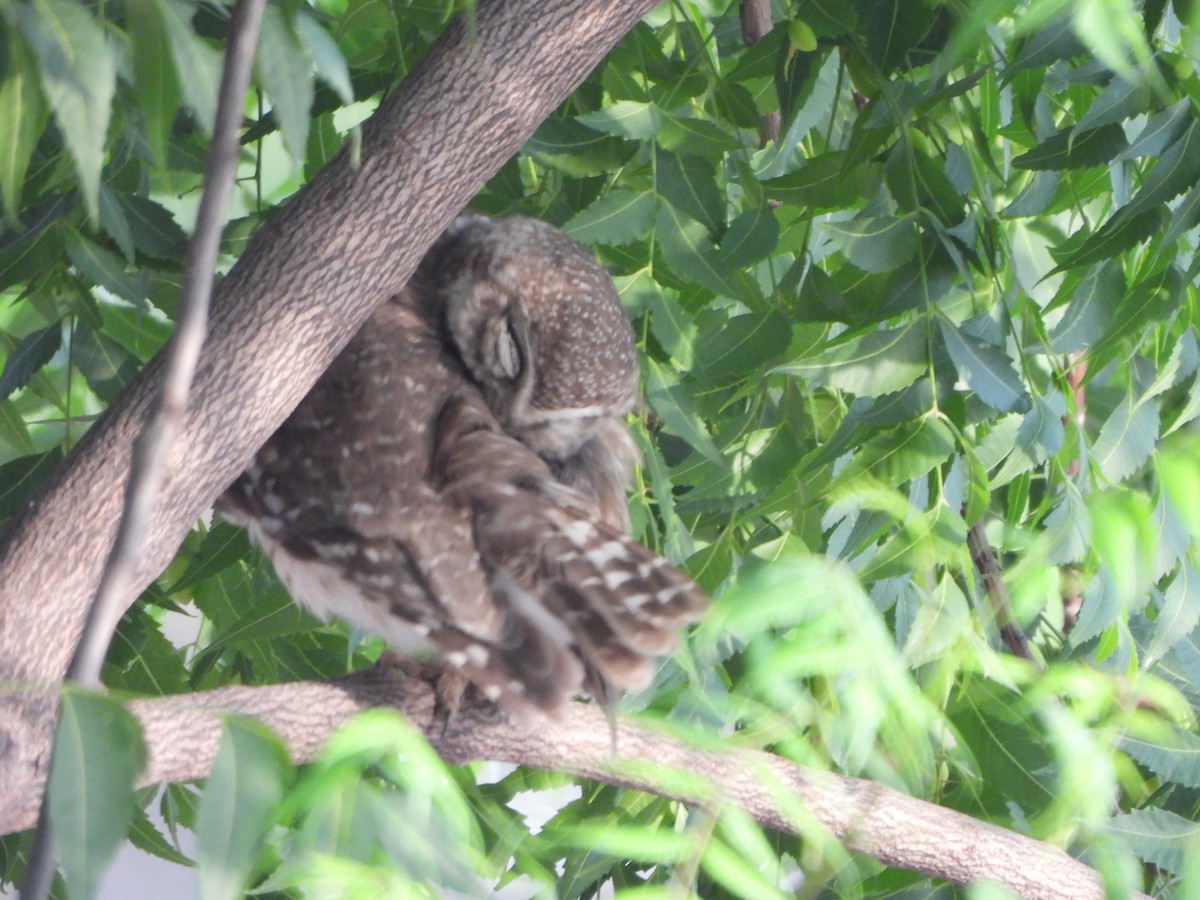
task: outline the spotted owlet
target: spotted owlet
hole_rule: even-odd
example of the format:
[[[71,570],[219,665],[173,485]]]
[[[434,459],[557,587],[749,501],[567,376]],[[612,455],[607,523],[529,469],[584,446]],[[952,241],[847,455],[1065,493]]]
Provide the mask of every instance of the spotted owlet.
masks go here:
[[[428,252],[407,288],[377,311],[219,502],[227,519],[248,528],[295,599],[322,618],[337,616],[385,638],[401,654],[436,654],[484,693],[518,715],[558,710],[575,693],[607,698],[613,689],[640,689],[653,674],[653,657],[674,650],[676,629],[697,617],[707,601],[691,581],[629,537],[625,490],[637,454],[623,420],[636,402],[637,363],[632,331],[606,272],[578,245],[552,226],[525,217],[497,220],[469,214],[458,219]]]

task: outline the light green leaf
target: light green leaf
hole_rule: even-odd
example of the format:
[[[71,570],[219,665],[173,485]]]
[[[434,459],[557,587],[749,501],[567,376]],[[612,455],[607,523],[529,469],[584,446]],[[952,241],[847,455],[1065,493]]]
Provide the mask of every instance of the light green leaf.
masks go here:
[[[669,205],[662,204],[656,218],[656,235],[665,258],[682,277],[689,279],[718,295],[733,298],[740,298],[743,294],[732,274],[726,267],[703,225],[688,218]]]
[[[1126,215],[1134,216],[1151,209],[1173,198],[1194,186],[1200,177],[1200,123],[1193,122],[1179,139],[1166,150],[1153,168],[1143,180],[1140,188],[1128,204]]]
[[[131,714],[112,698],[70,688],[64,692],[52,759],[49,787],[50,819],[64,875],[72,898],[92,898],[117,848],[126,838],[134,810],[133,782],[145,763],[140,726]]]
[[[1188,853],[1193,851],[1200,838],[1200,825],[1168,810],[1149,808],[1115,815],[1108,825],[1108,831],[1144,861],[1170,872],[1181,871]]]
[[[939,659],[945,651],[955,643],[971,625],[970,608],[966,597],[950,573],[943,573],[935,587],[928,593],[918,591],[919,603],[917,614],[905,638],[903,653],[908,665],[914,667]]]
[[[1142,397],[1137,399],[1128,394],[1106,421],[1092,449],[1092,458],[1106,478],[1113,483],[1120,482],[1134,473],[1148,460],[1158,440],[1160,422],[1157,406],[1152,398]]]
[[[608,175],[622,164],[635,151],[635,146],[596,131],[575,120],[550,118],[544,122],[524,146],[524,151],[540,163],[552,167],[572,176]]]
[[[718,384],[724,384],[758,371],[785,350],[790,342],[791,326],[780,313],[749,313],[732,317],[724,326],[701,339],[698,354],[702,362],[704,372]]]
[[[594,130],[618,137],[642,141],[652,140],[662,127],[662,117],[657,107],[650,103],[625,100],[607,105],[595,111],[578,116],[575,120]]]
[[[82,275],[116,295],[136,304],[145,299],[145,293],[137,281],[126,272],[124,264],[118,257],[73,229],[65,232],[64,242],[68,257]]]
[[[603,194],[586,208],[579,212],[563,225],[563,230],[584,245],[598,244],[621,246],[644,238],[653,225],[657,206],[654,194],[617,189]]]
[[[0,77],[0,121],[6,124],[0,132],[0,198],[5,216],[15,220],[20,204],[22,186],[35,145],[45,126],[49,111],[38,87],[34,60],[15,30],[8,30],[7,35],[7,59]],[[6,35],[0,35],[1,42]]]
[[[912,384],[929,370],[927,342],[922,323],[913,323],[899,328],[872,331],[842,343],[818,356],[805,358],[777,367],[773,371],[805,378],[814,386],[828,385],[861,396],[873,397],[898,391]]]
[[[718,249],[725,266],[731,269],[744,268],[769,256],[775,249],[778,242],[780,230],[777,222],[769,207],[756,207],[737,216],[721,239]]]
[[[354,102],[354,94],[347,63],[335,41],[314,17],[302,9],[297,12],[294,24],[297,35],[303,43],[316,68],[317,73],[334,91],[343,104],[349,105]]]
[[[221,741],[196,816],[196,857],[200,866],[199,881],[201,900],[230,900],[243,896],[244,886],[253,869],[258,851],[275,816],[290,768],[286,754],[277,737],[259,723],[229,715],[224,721]]]
[[[75,163],[88,212],[94,219],[98,214],[98,191],[116,79],[115,66],[103,28],[93,19],[85,6],[68,0],[35,0],[29,4],[18,4],[16,10],[21,30],[37,60],[43,91]]]
[[[830,485],[831,492],[868,474],[876,482],[888,487],[896,487],[922,476],[946,461],[954,451],[955,443],[948,427],[938,419],[928,415],[881,432],[863,444]]]
[[[1038,171],[1080,169],[1107,163],[1126,149],[1127,145],[1123,130],[1119,124],[1108,124],[1084,132],[1075,127],[1064,129],[1013,160],[1013,167]]]
[[[27,335],[7,357],[0,378],[0,400],[5,400],[14,392],[28,385],[34,374],[51,360],[62,344],[62,325],[58,322]]]
[[[191,19],[194,8],[184,0],[153,0],[159,7],[177,72],[181,74],[180,80],[184,98],[203,130],[211,135],[213,127],[222,68],[222,58],[220,52],[200,39],[192,29]]]
[[[725,464],[711,437],[682,386],[669,371],[656,364],[653,360],[646,359],[646,394],[647,400],[668,429],[680,437],[710,461],[725,469]]]
[[[896,216],[871,217],[841,222],[827,222],[823,226],[833,241],[853,264],[864,271],[876,273],[896,269],[914,256],[920,245],[920,236],[912,216]]]
[[[271,102],[271,109],[280,127],[284,142],[295,165],[300,166],[304,161],[309,125],[309,113],[313,97],[313,79],[311,67],[300,43],[289,22],[278,8],[268,5],[264,13],[258,54],[256,60],[258,77]]]
[[[172,127],[180,106],[181,90],[163,8],[152,0],[129,0],[126,6],[126,20],[130,36],[130,46],[135,74],[134,83],[138,104],[144,119],[146,140],[156,161],[164,165],[168,165],[167,150]]]
[[[1155,625],[1154,634],[1145,652],[1146,664],[1160,659],[1175,646],[1177,642],[1192,632],[1200,621],[1200,574],[1185,560],[1162,598]],[[1197,772],[1200,773],[1200,755],[1196,761]]]
[[[1029,396],[1008,355],[1001,349],[961,330],[945,320],[939,320],[940,330],[950,356],[960,376],[985,403],[1002,412],[1025,412],[1031,408]]]
[[[1068,353],[1085,349],[1101,337],[1110,323],[1112,316],[1125,292],[1125,281],[1120,265],[1110,260],[1097,266],[1077,287],[1062,318],[1055,324],[1050,334],[1053,347],[1056,353]]]
[[[1200,788],[1200,737],[1171,723],[1160,720],[1142,723],[1135,734],[1128,734],[1121,739],[1120,748],[1136,761],[1148,768],[1166,782],[1174,782],[1189,788]]]

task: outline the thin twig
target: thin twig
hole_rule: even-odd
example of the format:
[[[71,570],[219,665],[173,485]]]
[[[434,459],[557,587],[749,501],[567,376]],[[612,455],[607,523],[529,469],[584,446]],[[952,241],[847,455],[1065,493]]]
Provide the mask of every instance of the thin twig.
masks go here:
[[[773,29],[774,24],[769,0],[742,0],[741,9],[741,22],[744,42],[746,46],[752,46],[756,44]],[[779,141],[780,125],[780,114],[777,109],[763,114],[760,141],[762,146]]]
[[[1013,620],[1010,598],[1001,578],[998,562],[985,533],[982,520],[971,526],[967,538],[968,549],[976,569],[982,580],[985,594],[990,604],[1003,641],[1013,655],[1037,663],[1036,659],[1030,649],[1024,632]]]
[[[266,0],[237,0],[231,15],[216,114],[196,223],[186,253],[176,329],[166,359],[163,386],[158,408],[134,445],[122,514],[116,535],[66,678],[87,689],[99,689],[101,668],[135,573],[150,518],[159,497],[171,452],[181,427],[196,366],[207,331],[209,304],[220,239],[238,162],[238,136]],[[49,787],[52,779],[46,778],[35,836],[20,896],[28,900],[42,900],[50,891],[56,855],[49,823]]]

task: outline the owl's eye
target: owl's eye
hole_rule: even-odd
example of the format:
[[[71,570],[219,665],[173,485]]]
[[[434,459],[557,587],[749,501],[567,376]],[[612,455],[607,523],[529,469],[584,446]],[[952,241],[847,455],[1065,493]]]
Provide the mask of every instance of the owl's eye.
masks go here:
[[[501,321],[496,323],[498,327],[494,328],[493,368],[500,377],[515,380],[521,374],[524,364],[522,356],[521,345],[514,324],[510,318],[506,317]]]

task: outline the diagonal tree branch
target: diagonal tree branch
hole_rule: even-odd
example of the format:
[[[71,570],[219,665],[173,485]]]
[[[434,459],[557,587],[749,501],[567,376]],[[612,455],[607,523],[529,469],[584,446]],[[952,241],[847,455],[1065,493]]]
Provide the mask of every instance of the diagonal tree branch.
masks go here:
[[[480,0],[470,22],[454,21],[431,51],[364,127],[359,165],[343,151],[256,234],[247,251],[215,291],[209,341],[201,354],[188,412],[168,465],[169,475],[146,533],[142,554],[119,606],[123,610],[169,561],[189,527],[290,412],[369,313],[402,286],[426,249],[447,223],[602,58],[609,48],[654,5],[654,0]],[[162,355],[148,364],[0,536],[0,683],[27,688],[61,680],[116,532],[134,439],[150,417],[164,377]],[[43,694],[17,693],[0,696],[0,819],[40,777],[47,749],[47,723],[54,704]]]

